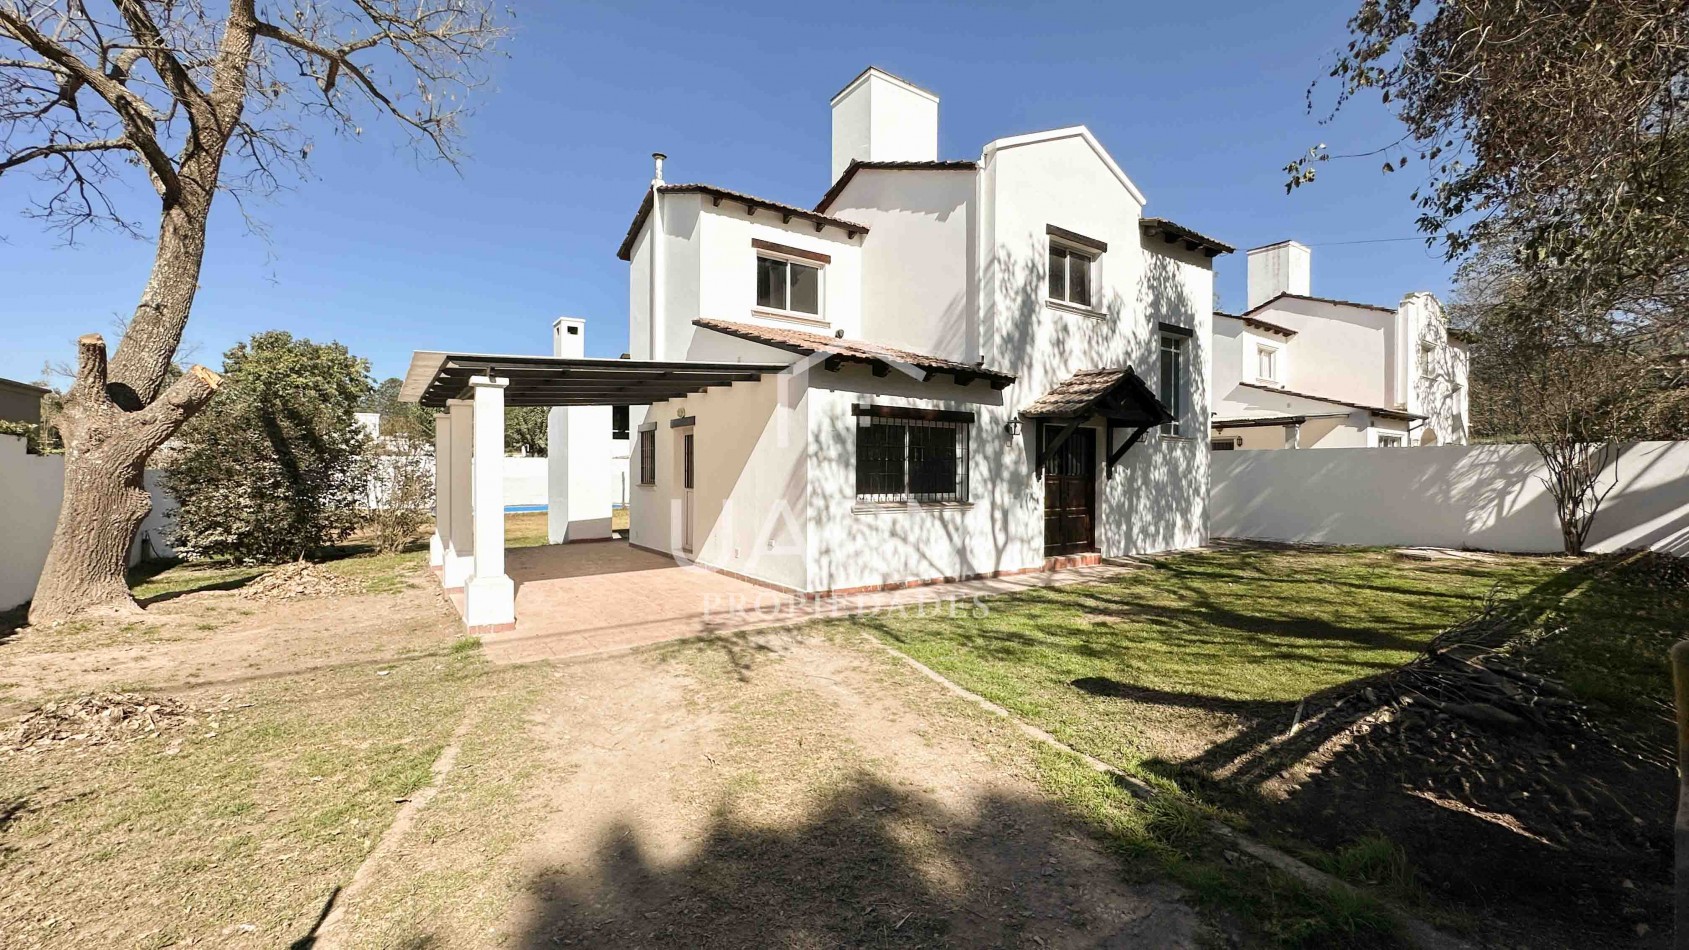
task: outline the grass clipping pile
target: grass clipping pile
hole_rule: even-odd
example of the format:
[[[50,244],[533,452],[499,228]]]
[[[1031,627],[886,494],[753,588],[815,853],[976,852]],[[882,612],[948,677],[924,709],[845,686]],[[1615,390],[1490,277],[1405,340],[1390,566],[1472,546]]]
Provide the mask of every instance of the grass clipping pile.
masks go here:
[[[309,562],[302,560],[273,569],[237,591],[239,598],[253,601],[269,602],[340,595],[355,592],[355,585],[349,580]]]
[[[196,722],[195,711],[184,703],[165,697],[149,697],[137,694],[101,692],[45,705],[20,719],[15,726],[4,734],[3,749],[8,752],[40,752],[71,745],[96,745],[158,736],[163,733]]]

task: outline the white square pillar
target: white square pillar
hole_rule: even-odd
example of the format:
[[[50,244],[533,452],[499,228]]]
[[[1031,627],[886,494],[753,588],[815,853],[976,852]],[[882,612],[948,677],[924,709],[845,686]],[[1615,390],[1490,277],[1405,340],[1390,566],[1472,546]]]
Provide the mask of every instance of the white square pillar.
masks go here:
[[[450,520],[449,544],[443,564],[442,584],[448,590],[462,588],[473,572],[475,550],[472,523],[471,481],[472,477],[471,459],[474,422],[472,401],[467,400],[448,400],[450,434],[448,471],[450,499],[447,506]]]
[[[436,528],[430,539],[430,567],[442,568],[450,548],[450,433],[449,414],[434,414],[434,506],[436,518]]]
[[[503,466],[505,447],[505,407],[504,392],[509,380],[495,377],[476,377],[471,380],[473,392],[473,486],[472,497],[474,548],[473,576],[469,579],[465,592],[465,622],[472,632],[506,628],[514,624],[514,585],[504,571],[505,541],[503,489]]]

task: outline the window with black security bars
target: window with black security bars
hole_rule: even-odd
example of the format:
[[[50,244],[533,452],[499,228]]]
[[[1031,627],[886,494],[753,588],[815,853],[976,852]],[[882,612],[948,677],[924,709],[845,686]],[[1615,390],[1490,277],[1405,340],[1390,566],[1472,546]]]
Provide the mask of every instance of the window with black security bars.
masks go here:
[[[639,485],[655,485],[656,462],[655,457],[655,430],[644,430],[639,433],[640,471]]]
[[[968,500],[967,466],[970,423],[906,419],[892,419],[863,416],[857,420],[857,502],[865,504],[963,502]]]

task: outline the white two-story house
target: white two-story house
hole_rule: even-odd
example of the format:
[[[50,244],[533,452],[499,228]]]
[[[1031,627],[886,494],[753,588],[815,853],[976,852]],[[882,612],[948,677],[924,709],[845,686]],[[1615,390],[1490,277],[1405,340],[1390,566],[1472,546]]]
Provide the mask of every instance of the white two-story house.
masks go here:
[[[937,158],[938,96],[878,69],[868,69],[832,98],[831,186],[814,207],[767,200],[715,185],[670,183],[662,159],[618,252],[629,264],[630,359],[786,367],[631,410],[630,543],[783,589],[809,593],[841,592],[1040,569],[1103,557],[1205,544],[1211,399],[1213,258],[1231,247],[1145,212],[1146,198],[1090,131],[1074,127],[997,139],[968,161]]]
[[[1214,314],[1213,366],[1215,399],[1211,427],[1215,450],[1356,447],[1396,447],[1466,443],[1468,434],[1467,355],[1465,336],[1449,328],[1440,304],[1430,292],[1410,293],[1394,308],[1312,296],[1310,248],[1292,240],[1248,250],[1247,309],[1239,314]]]

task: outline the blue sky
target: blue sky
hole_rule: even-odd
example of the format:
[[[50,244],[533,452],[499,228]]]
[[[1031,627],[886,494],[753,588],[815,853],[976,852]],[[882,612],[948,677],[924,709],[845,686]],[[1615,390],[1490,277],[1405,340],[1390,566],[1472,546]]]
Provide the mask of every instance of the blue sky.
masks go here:
[[[1378,158],[1326,164],[1316,185],[1286,196],[1281,166],[1313,144],[1327,141],[1337,152],[1362,152],[1393,142],[1400,130],[1375,102],[1354,103],[1334,125],[1322,126],[1305,109],[1305,88],[1329,67],[1355,0],[1303,0],[1272,4],[1227,1],[1196,4],[960,5],[868,2],[768,5],[737,10],[708,4],[579,3],[526,5],[472,120],[461,171],[417,159],[376,123],[360,142],[318,137],[314,177],[249,209],[268,226],[268,240],[250,235],[233,203],[221,197],[201,289],[187,334],[193,361],[219,366],[221,351],[256,331],[279,328],[318,340],[337,339],[372,361],[375,376],[402,375],[414,348],[547,353],[549,321],[560,314],[588,317],[588,355],[617,356],[626,347],[627,267],[613,255],[650,177],[649,152],[665,151],[670,181],[701,181],[807,206],[829,186],[829,97],[866,65],[877,64],[941,95],[940,158],[974,158],[992,138],[1076,124],[1089,126],[1150,200],[1145,213],[1168,217],[1243,248],[1292,237],[1314,246],[1313,289],[1319,295],[1390,304],[1412,289],[1446,293],[1452,269],[1416,240],[1360,243],[1414,237],[1413,174],[1383,176]],[[132,307],[151,260],[150,243],[92,233],[71,249],[17,214],[30,190],[27,180],[0,180],[0,376],[33,380],[47,361],[64,361],[81,332],[106,331]],[[1244,302],[1243,256],[1218,258],[1218,288],[1225,306]],[[139,180],[130,190],[138,209],[149,206]]]

